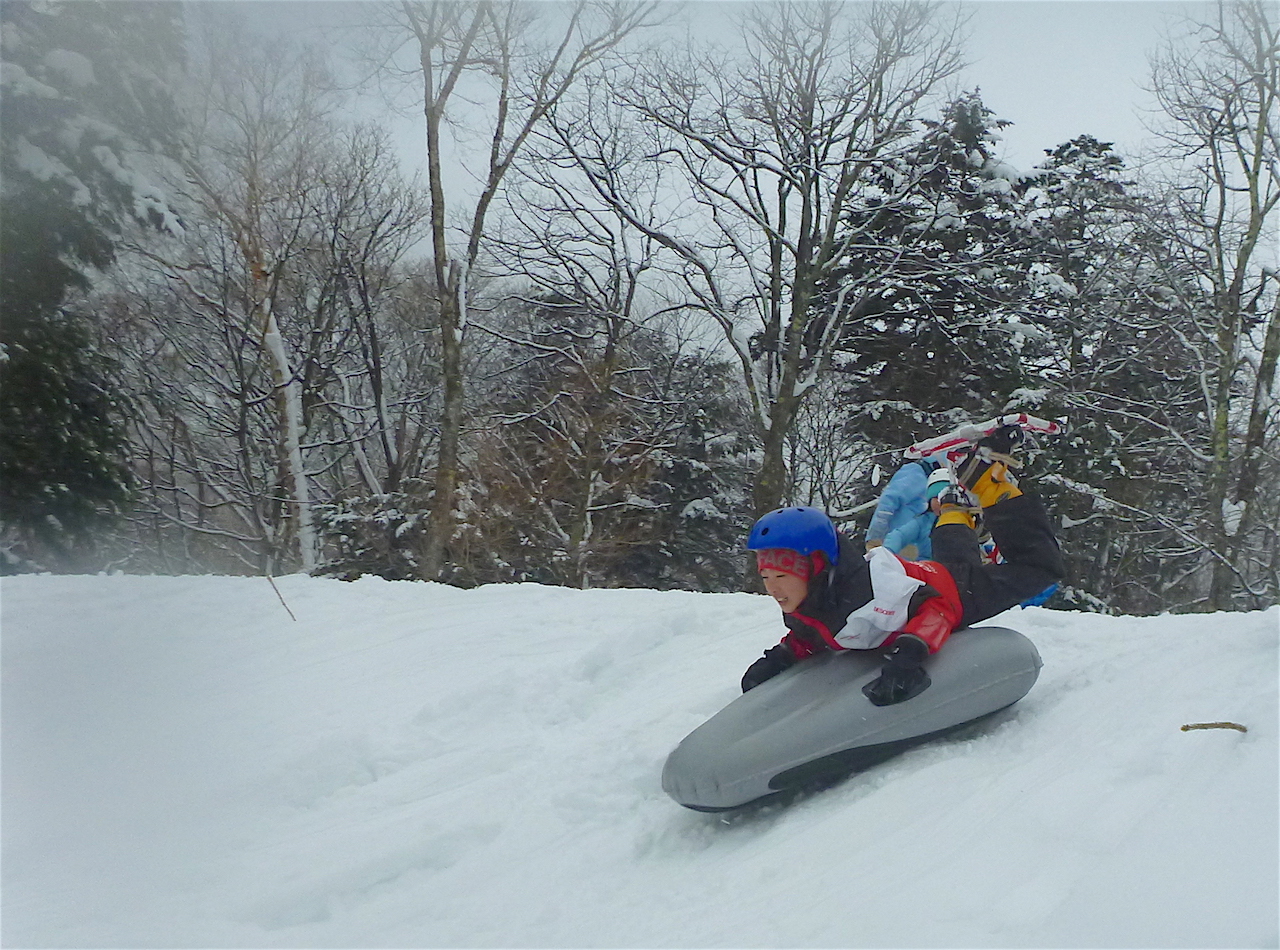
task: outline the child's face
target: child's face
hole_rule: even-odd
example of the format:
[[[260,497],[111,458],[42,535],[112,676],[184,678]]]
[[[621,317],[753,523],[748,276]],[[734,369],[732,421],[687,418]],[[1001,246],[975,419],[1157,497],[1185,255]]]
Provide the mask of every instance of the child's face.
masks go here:
[[[799,607],[807,595],[808,582],[793,574],[769,568],[760,572],[767,593],[777,601],[783,613],[790,613]]]

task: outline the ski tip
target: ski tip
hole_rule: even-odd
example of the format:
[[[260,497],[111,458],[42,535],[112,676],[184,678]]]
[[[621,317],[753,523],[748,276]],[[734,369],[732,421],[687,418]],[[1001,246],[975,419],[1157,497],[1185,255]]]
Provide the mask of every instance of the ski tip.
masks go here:
[[[907,460],[918,460],[929,456],[952,453],[976,444],[979,440],[1005,425],[1017,425],[1027,431],[1050,435],[1056,435],[1064,431],[1065,423],[1043,419],[1023,412],[1008,414],[982,422],[963,425],[947,433],[915,443],[904,450],[903,455]]]

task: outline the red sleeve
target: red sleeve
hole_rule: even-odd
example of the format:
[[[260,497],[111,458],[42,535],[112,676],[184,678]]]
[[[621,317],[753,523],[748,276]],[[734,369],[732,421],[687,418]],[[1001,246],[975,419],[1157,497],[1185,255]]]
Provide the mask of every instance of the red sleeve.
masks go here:
[[[899,633],[910,633],[916,635],[928,645],[931,654],[937,652],[958,624],[960,619],[960,612],[942,596],[934,596],[924,601],[919,608]]]
[[[814,648],[808,643],[799,637],[794,632],[790,632],[782,639],[781,644],[787,647],[797,660],[803,659],[815,653]]]
[[[925,600],[907,622],[900,632],[915,634],[928,645],[931,654],[937,652],[952,632],[961,622],[963,609],[954,579],[942,564],[931,561],[903,562],[908,574],[925,582],[938,591],[938,595]]]

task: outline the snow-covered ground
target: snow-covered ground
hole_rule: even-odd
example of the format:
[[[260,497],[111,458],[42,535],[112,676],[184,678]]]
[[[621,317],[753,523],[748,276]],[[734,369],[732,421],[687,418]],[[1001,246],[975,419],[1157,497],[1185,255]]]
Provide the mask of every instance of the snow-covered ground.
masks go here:
[[[776,610],[765,597],[620,590],[585,592],[520,584],[469,590],[367,579],[351,584],[298,576],[277,580],[290,615],[264,578],[25,577],[3,581],[3,944],[7,947],[1277,947],[1278,855],[1277,646],[1280,612],[1126,619],[1028,609],[1001,618],[1034,640],[1045,662],[1039,683],[1008,717],[971,735],[924,746],[817,795],[731,821],[677,807],[659,788],[663,758],[684,735],[735,697],[743,668],[782,633]],[[1249,729],[1181,731],[1185,723],[1226,720]]]

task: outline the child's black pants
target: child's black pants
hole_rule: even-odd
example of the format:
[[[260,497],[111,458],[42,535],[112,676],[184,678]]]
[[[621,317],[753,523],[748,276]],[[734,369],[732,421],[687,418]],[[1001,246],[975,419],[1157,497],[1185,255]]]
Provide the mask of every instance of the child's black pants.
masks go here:
[[[998,614],[1040,593],[1065,576],[1065,566],[1045,508],[1037,496],[1024,491],[1022,495],[1002,501],[983,511],[983,519],[1005,562],[997,564],[984,563],[977,533],[965,525],[952,524],[936,526],[932,533],[932,559],[944,565],[952,575],[958,587],[963,608],[962,626],[967,626]]]

